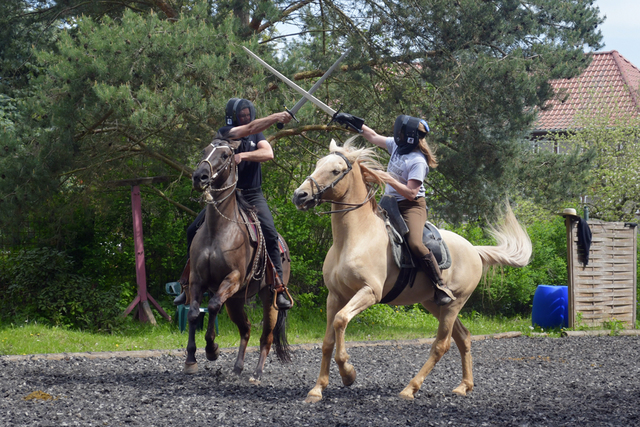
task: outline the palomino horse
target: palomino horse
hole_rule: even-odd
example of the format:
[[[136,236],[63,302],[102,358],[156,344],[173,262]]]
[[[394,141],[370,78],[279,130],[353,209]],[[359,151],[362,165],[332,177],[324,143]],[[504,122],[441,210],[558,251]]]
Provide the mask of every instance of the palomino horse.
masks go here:
[[[261,377],[265,361],[273,342],[280,361],[291,360],[285,333],[286,310],[278,311],[273,305],[273,299],[270,287],[266,282],[266,252],[263,239],[257,237],[257,245],[252,245],[248,226],[252,222],[259,228],[257,220],[243,219],[238,202],[246,204],[241,197],[236,198],[236,186],[238,179],[238,168],[234,161],[234,151],[240,143],[221,138],[219,134],[203,152],[204,157],[192,175],[193,188],[203,193],[207,206],[204,222],[195,236],[190,249],[191,268],[189,280],[190,307],[188,312],[189,332],[185,372],[192,373],[197,371],[195,335],[200,306],[205,292],[211,295],[208,303],[209,321],[205,336],[206,344],[205,353],[208,360],[216,360],[219,355],[219,347],[214,341],[215,335],[214,319],[224,304],[231,320],[237,325],[240,335],[239,351],[234,367],[234,373],[239,374],[243,371],[245,352],[250,336],[250,324],[243,308],[247,298],[259,293],[263,307],[263,329],[260,341],[260,355],[256,369],[251,380],[258,382]],[[288,282],[290,271],[290,261],[282,260],[284,284]]]
[[[367,308],[379,302],[393,287],[399,272],[392,255],[388,234],[371,189],[373,184],[382,183],[377,173],[381,166],[372,159],[373,148],[353,148],[348,140],[342,148],[331,141],[330,154],[318,160],[315,170],[294,193],[293,200],[298,209],[306,210],[326,200],[331,202],[333,244],[326,256],[323,268],[324,281],[329,291],[327,299],[327,326],[322,348],[322,358],[318,380],[307,396],[306,402],[316,402],[322,399],[322,393],[329,383],[330,358],[336,345],[335,359],[344,385],[349,386],[356,380],[356,371],[349,361],[345,345],[345,329],[352,319]],[[413,399],[428,375],[440,359],[450,348],[452,335],[461,354],[463,373],[462,382],[452,391],[464,396],[473,389],[472,359],[470,352],[471,336],[457,315],[480,281],[485,266],[502,265],[521,267],[527,265],[533,250],[530,239],[507,205],[506,216],[501,226],[492,230],[499,246],[474,246],[462,237],[452,232],[441,230],[441,234],[449,249],[452,266],[442,272],[444,281],[457,299],[443,307],[433,303],[434,289],[426,274],[419,271],[412,286],[407,286],[389,305],[408,305],[420,303],[439,320],[436,339],[431,348],[428,360],[400,394],[402,398]]]

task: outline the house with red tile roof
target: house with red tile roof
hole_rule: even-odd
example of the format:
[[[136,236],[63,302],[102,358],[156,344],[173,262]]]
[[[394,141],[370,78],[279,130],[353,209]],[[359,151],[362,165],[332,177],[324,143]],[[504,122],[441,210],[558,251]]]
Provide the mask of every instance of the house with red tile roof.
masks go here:
[[[618,117],[637,117],[640,113],[640,70],[616,51],[593,53],[591,63],[580,76],[570,79],[559,79],[550,81],[557,95],[539,112],[533,131],[534,138],[543,139],[546,134],[562,132],[583,127],[584,122],[607,114],[612,125]]]

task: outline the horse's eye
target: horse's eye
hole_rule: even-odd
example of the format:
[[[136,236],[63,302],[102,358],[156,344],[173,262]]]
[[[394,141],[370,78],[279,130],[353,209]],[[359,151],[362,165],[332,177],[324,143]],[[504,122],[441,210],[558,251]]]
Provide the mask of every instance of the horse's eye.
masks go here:
[[[336,169],[334,169],[333,172],[334,175],[336,176],[340,174],[341,172],[340,170]]]

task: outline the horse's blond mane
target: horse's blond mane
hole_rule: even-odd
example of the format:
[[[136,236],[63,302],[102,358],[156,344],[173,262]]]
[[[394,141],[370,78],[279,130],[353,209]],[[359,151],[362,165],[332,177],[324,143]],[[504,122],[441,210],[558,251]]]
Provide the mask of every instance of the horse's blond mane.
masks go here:
[[[339,152],[346,156],[352,164],[359,164],[362,171],[363,177],[366,183],[373,183],[384,186],[384,182],[379,175],[378,172],[384,171],[384,168],[379,161],[374,148],[372,147],[359,147],[352,143],[359,136],[357,135],[347,139],[342,147],[338,146],[336,142],[332,138],[330,145],[330,152]]]

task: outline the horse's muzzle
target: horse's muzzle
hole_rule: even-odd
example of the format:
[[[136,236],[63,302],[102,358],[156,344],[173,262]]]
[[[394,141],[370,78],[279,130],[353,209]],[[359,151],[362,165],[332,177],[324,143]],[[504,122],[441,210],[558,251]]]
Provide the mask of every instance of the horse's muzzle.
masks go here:
[[[292,197],[292,201],[297,208],[302,211],[305,211],[317,205],[317,201],[312,195],[305,191],[299,189],[294,191],[294,193]]]
[[[208,171],[201,169],[194,172],[192,176],[192,186],[194,190],[201,192],[205,190],[209,185],[211,181]]]

